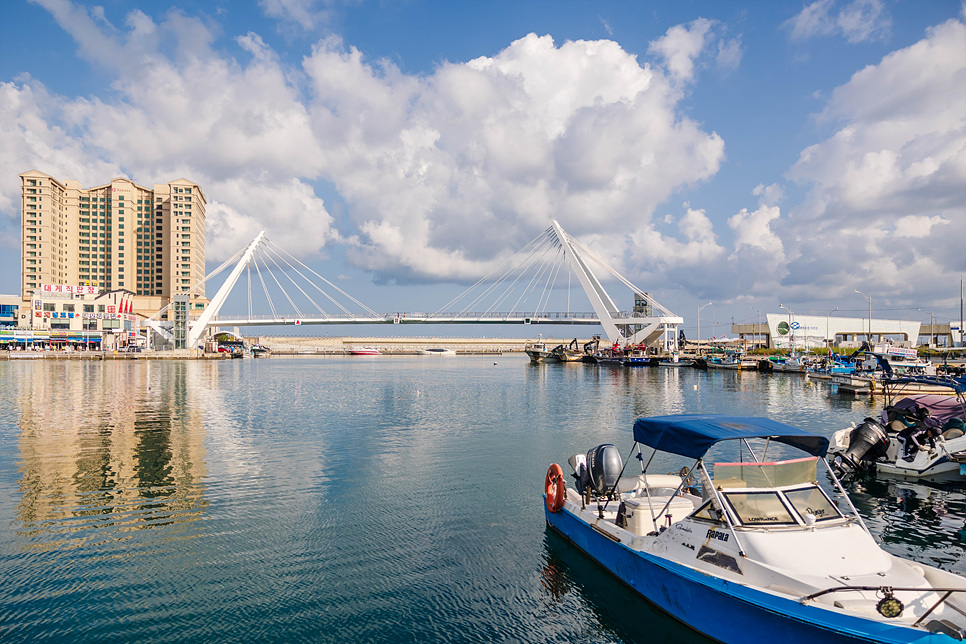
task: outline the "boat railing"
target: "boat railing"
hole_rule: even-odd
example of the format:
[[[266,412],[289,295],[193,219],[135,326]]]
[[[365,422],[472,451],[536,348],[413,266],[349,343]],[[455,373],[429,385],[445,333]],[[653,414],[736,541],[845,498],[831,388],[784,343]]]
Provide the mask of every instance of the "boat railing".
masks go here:
[[[836,586],[804,596],[799,601],[803,604],[828,594],[843,592],[867,592],[872,591],[882,594],[884,601],[893,597],[895,592],[908,592],[925,594],[930,593],[944,593],[941,597],[927,610],[920,616],[914,624],[916,627],[940,606],[945,603],[952,594],[966,592],[966,588],[932,587],[925,588],[921,587],[869,586]],[[966,616],[966,612],[949,603],[950,608]],[[883,615],[888,616],[879,609]],[[880,606],[884,603],[880,600]]]

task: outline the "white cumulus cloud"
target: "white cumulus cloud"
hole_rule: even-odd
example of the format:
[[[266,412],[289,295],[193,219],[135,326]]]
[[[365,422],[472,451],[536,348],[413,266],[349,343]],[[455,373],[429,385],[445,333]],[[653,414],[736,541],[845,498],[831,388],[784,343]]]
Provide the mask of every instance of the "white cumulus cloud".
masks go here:
[[[805,6],[800,13],[785,22],[783,26],[790,28],[792,40],[803,41],[819,36],[843,36],[850,44],[887,38],[891,29],[891,17],[880,0],[854,0],[842,3],[832,0],[818,0]]]
[[[811,190],[806,200],[790,212],[792,224],[785,243],[793,257],[789,273],[812,281],[816,287],[841,289],[842,274],[851,275],[849,283],[858,286],[867,280],[878,289],[889,286],[897,296],[937,289],[937,266],[946,266],[947,273],[964,269],[958,236],[951,234],[946,222],[962,222],[966,216],[962,195],[966,186],[966,25],[953,19],[929,30],[925,39],[886,56],[879,64],[865,67],[833,93],[819,120],[840,126],[829,138],[805,149],[788,175]]]

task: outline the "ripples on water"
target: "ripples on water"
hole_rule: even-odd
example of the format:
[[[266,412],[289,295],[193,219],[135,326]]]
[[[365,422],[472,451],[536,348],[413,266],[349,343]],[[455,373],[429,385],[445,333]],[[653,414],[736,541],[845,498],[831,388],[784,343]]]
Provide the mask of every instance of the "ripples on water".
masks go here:
[[[630,448],[632,423],[638,416],[685,412],[714,412],[770,416],[824,435],[874,412],[868,401],[830,395],[826,387],[792,376],[565,365],[531,365],[522,357],[380,357],[372,358],[304,358],[208,362],[142,361],[99,363],[31,361],[0,363],[0,594],[0,641],[228,641],[407,642],[577,641],[592,642],[704,641],[651,608],[578,551],[544,529],[541,488],[546,466],[605,441]],[[915,485],[865,481],[855,486],[855,502],[890,551],[963,573],[966,502],[962,493]],[[666,461],[669,472],[685,463]]]

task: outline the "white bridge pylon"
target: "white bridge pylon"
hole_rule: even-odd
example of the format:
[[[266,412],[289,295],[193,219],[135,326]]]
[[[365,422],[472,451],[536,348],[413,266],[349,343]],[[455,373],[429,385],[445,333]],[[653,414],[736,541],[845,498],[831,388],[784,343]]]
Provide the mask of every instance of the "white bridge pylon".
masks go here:
[[[585,291],[599,319],[607,338],[612,342],[635,344],[642,342],[650,344],[659,336],[663,336],[665,349],[677,348],[677,326],[683,323],[683,318],[677,316],[602,262],[593,257],[589,251],[578,244],[567,234],[557,221],[553,220],[551,228]],[[646,300],[652,313],[655,309],[661,314],[657,316],[644,314],[627,317],[616,306],[598,279],[588,266],[587,259],[593,259],[634,292],[635,296]]]
[[[607,340],[625,345],[643,343],[653,346],[658,342],[666,349],[677,349],[677,328],[684,321],[603,262],[568,234],[555,220],[550,227],[519,251],[434,313],[378,313],[363,304],[268,240],[263,231],[247,246],[204,280],[212,278],[238,258],[234,268],[200,317],[189,325],[187,346],[195,347],[209,327],[291,325],[382,324],[511,324],[600,325]],[[248,314],[244,316],[218,316],[240,277],[248,271]],[[605,289],[601,280],[591,268],[593,264],[630,291],[623,301],[635,301],[634,311],[621,310]],[[253,267],[272,315],[253,314],[252,273]],[[570,293],[574,275],[594,311],[572,312]],[[268,285],[273,283],[281,291],[292,312],[281,313],[272,299]],[[339,312],[332,315],[317,303],[318,293]],[[296,287],[291,296],[283,286],[283,282]]]

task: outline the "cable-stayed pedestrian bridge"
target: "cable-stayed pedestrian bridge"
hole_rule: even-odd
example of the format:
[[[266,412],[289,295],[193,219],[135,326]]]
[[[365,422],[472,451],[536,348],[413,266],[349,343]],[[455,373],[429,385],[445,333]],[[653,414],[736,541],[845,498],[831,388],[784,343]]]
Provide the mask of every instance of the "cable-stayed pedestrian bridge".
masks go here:
[[[190,289],[196,289],[232,266],[231,272],[198,319],[190,322],[185,315],[174,315],[176,322],[161,322],[162,309],[149,324],[170,339],[184,338],[187,347],[195,347],[209,328],[218,327],[386,324],[463,324],[598,325],[610,342],[658,344],[668,349],[677,348],[677,327],[684,321],[614,270],[553,221],[547,230],[433,313],[377,312],[267,239],[264,232]],[[629,310],[619,308],[603,286],[605,281],[613,288],[627,292],[620,301],[634,304]],[[239,301],[242,292],[247,296],[245,314],[220,315],[222,309],[229,300],[235,312],[242,308]],[[184,306],[189,298],[187,292],[180,300]]]

